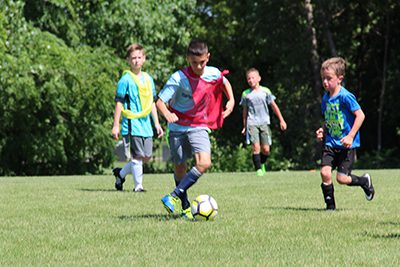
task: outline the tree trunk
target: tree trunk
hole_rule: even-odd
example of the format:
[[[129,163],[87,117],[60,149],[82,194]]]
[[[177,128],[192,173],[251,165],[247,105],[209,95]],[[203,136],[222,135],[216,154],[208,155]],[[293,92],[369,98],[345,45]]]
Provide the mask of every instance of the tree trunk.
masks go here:
[[[386,30],[384,38],[384,53],[382,71],[382,85],[380,93],[379,101],[378,114],[377,137],[377,148],[378,152],[380,152],[382,148],[382,122],[383,118],[384,100],[386,88],[386,81],[387,63],[388,51],[388,47],[390,32],[390,19],[389,10],[387,10],[386,14]]]

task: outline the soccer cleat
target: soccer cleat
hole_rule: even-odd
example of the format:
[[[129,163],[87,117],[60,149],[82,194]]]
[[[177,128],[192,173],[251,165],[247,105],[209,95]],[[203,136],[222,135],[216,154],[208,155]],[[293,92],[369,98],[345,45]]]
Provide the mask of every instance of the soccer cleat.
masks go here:
[[[256,175],[259,176],[264,176],[265,173],[264,172],[262,169],[258,169],[256,172]]]
[[[133,192],[137,193],[146,192],[148,191],[142,188],[137,188],[139,189],[133,189]]]
[[[261,169],[265,175],[266,172],[266,168],[265,164],[262,164],[261,167]]]
[[[122,191],[123,189],[123,183],[125,182],[125,178],[120,177],[120,174],[121,168],[114,168],[112,171],[114,176],[115,176],[116,181],[115,182],[115,189],[119,191]]]
[[[365,193],[365,196],[368,201],[371,201],[373,199],[375,192],[370,175],[367,173],[366,173],[362,175],[362,177],[367,178],[368,181],[366,185],[362,187]]]
[[[168,213],[172,214],[175,210],[175,206],[178,200],[178,198],[176,197],[174,197],[170,194],[169,194],[165,196],[161,199],[162,204],[163,202],[164,207],[167,211]]]
[[[182,218],[189,220],[193,220],[194,218],[191,212],[191,208],[189,206],[189,208],[182,210],[181,215]]]

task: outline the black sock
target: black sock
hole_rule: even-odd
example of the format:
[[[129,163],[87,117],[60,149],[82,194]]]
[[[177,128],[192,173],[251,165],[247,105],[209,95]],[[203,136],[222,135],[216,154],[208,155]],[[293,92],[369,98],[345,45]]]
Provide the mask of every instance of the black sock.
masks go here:
[[[323,191],[324,200],[326,204],[326,209],[330,210],[334,210],[336,208],[335,205],[334,192],[334,188],[333,184],[325,185],[327,184],[322,183],[321,185],[322,193]]]
[[[352,174],[350,175],[352,180],[350,184],[347,185],[349,186],[364,186],[368,183],[368,179],[367,178],[358,176]]]
[[[253,154],[252,159],[253,159],[253,163],[256,170],[261,169],[261,163],[260,154]]]
[[[268,157],[269,156],[263,153],[260,153],[260,156],[261,164],[265,164],[267,160]]]

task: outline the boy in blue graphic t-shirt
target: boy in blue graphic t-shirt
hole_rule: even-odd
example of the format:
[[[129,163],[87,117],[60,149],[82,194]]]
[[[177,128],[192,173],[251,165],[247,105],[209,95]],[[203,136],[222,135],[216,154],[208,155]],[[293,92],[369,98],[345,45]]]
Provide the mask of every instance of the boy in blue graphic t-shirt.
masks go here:
[[[367,173],[361,176],[351,175],[352,167],[356,153],[356,148],[360,146],[360,138],[359,130],[364,120],[365,116],[354,95],[344,88],[341,83],[344,78],[345,70],[345,60],[339,57],[335,57],[327,60],[321,65],[321,74],[323,85],[327,92],[323,97],[321,106],[325,121],[323,128],[319,128],[316,132],[316,136],[319,141],[325,140],[322,153],[321,170],[321,174],[322,182],[321,186],[327,210],[335,210],[334,188],[332,181],[332,170],[337,167],[337,174],[336,179],[339,184],[345,184],[349,186],[360,186],[364,190],[366,198],[369,201],[373,199],[375,192],[370,175]]]

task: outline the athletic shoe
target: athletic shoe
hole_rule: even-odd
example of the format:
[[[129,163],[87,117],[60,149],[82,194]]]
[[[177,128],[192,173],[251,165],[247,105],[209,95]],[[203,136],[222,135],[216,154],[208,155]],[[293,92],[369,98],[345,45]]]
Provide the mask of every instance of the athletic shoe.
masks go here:
[[[115,176],[116,181],[115,182],[115,189],[119,191],[122,191],[123,189],[123,183],[125,182],[125,178],[122,178],[120,175],[121,168],[114,168],[112,171],[114,176]]]
[[[367,178],[368,181],[366,185],[362,187],[365,193],[365,196],[368,201],[371,201],[373,199],[375,192],[370,175],[367,173],[366,173],[362,175],[362,177]]]
[[[261,167],[261,169],[265,175],[266,172],[266,168],[265,164],[262,164]]]
[[[168,213],[172,214],[175,210],[175,206],[178,200],[178,198],[176,197],[174,197],[170,194],[169,194],[165,196],[161,199],[161,201],[163,204]]]
[[[135,189],[137,190],[133,189],[133,192],[138,193],[142,192],[146,192],[148,191],[142,188],[138,188],[140,189]]]
[[[190,207],[184,210],[182,210],[181,215],[181,217],[188,220],[192,220],[194,219],[192,213],[191,214],[191,209]]]
[[[258,169],[256,172],[256,175],[259,176],[264,176],[265,173],[264,172],[262,169]]]

